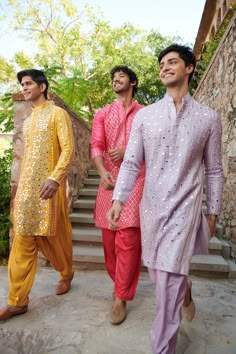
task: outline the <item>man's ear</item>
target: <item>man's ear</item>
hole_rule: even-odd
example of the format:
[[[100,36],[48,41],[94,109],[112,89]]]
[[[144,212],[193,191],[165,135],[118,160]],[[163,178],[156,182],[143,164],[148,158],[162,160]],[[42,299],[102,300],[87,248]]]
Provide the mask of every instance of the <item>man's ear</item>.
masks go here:
[[[135,81],[134,81],[130,83],[132,85],[130,86],[135,86],[137,83],[136,79]]]
[[[191,74],[193,71],[194,70],[194,66],[191,64],[186,67],[186,72],[187,74]]]
[[[41,92],[44,92],[46,89],[46,85],[47,84],[44,83],[40,84],[40,88]]]

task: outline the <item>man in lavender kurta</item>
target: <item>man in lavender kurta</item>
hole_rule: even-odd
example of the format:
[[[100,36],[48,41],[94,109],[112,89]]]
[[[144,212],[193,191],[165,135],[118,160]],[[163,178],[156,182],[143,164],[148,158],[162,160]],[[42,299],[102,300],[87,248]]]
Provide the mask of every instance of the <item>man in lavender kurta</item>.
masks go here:
[[[192,320],[194,313],[194,304],[191,297],[191,281],[187,279],[192,254],[207,252],[208,239],[215,233],[216,217],[221,211],[223,184],[223,176],[221,150],[221,123],[217,113],[208,107],[198,103],[188,94],[188,84],[192,76],[196,63],[194,55],[188,47],[173,44],[161,52],[158,59],[160,67],[160,78],[167,90],[165,97],[159,101],[139,111],[134,120],[129,141],[113,195],[113,205],[107,215],[110,229],[115,229],[119,227],[119,215],[131,192],[142,161],[146,162],[146,174],[143,195],[140,205],[140,213],[142,240],[143,258],[144,264],[148,267],[151,278],[156,283],[156,294],[157,300],[156,315],[151,332],[151,341],[154,354],[175,354],[177,336],[182,314],[188,320]],[[206,179],[208,218],[202,214],[202,199],[204,174]]]

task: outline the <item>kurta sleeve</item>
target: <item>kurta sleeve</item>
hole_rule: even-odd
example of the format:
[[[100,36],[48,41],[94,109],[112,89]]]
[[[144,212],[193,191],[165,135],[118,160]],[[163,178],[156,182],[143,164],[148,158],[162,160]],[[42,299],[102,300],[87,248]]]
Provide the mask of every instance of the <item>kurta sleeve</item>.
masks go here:
[[[128,143],[124,157],[118,176],[113,194],[112,200],[120,200],[124,204],[128,199],[132,191],[139,173],[141,165],[144,160],[144,149],[142,133],[142,126],[140,117],[138,112],[134,119]]]
[[[91,142],[91,151],[92,159],[93,159],[97,156],[103,156],[104,153],[106,149],[105,137],[104,118],[104,110],[99,110],[95,115],[93,121],[92,131]]]
[[[223,193],[224,177],[222,163],[222,128],[220,119],[215,111],[214,114],[214,118],[211,127],[210,132],[204,151],[204,159],[206,179],[207,195],[207,210],[208,214],[212,214],[219,215],[222,209],[222,197]]]
[[[58,111],[60,112],[56,112],[55,121],[57,136],[60,145],[61,153],[58,161],[55,168],[51,174],[48,178],[53,180],[60,184],[64,178],[68,171],[74,156],[74,143],[72,127],[70,118],[68,114],[63,110]]]

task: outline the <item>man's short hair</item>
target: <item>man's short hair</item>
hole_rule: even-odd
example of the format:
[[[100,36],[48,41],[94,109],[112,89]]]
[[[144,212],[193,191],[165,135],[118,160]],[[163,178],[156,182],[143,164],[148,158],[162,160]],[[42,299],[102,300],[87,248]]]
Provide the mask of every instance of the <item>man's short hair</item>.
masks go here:
[[[133,96],[137,93],[138,89],[138,79],[136,73],[128,67],[126,66],[116,66],[112,68],[111,73],[111,80],[113,81],[114,76],[116,72],[122,72],[128,75],[130,82],[132,83],[136,82],[136,83],[133,87]]]
[[[170,52],[176,52],[178,53],[180,58],[185,62],[185,65],[186,67],[192,64],[193,66],[193,71],[189,76],[189,81],[190,81],[193,75],[195,67],[196,67],[196,59],[194,54],[191,48],[187,46],[181,45],[175,43],[173,44],[172,44],[160,52],[159,56],[158,57],[158,62],[160,63],[163,57]]]
[[[44,92],[43,93],[46,99],[47,99],[47,93],[49,85],[48,81],[43,71],[35,69],[25,69],[27,70],[23,70],[17,73],[17,78],[20,84],[21,82],[23,77],[26,76],[30,76],[34,82],[36,82],[39,87],[43,82],[46,86],[46,88]]]

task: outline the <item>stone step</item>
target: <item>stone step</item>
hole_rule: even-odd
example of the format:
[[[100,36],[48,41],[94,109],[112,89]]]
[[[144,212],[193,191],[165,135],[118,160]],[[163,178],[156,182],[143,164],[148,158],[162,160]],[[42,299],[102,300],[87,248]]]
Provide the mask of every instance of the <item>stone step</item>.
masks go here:
[[[78,256],[89,257],[100,257],[100,262],[104,262],[104,253],[103,248],[98,245],[89,246],[87,245],[78,245],[80,246],[75,246],[73,249],[73,253],[74,257],[80,257]]]
[[[78,242],[87,242],[88,244],[93,243],[102,243],[101,231],[99,228],[91,227],[87,228],[79,227],[77,228],[73,227],[72,236],[72,240]],[[212,237],[209,242],[209,254],[214,255],[219,255],[223,256],[224,259],[229,259],[230,255],[230,245],[225,241],[223,242],[215,237]],[[91,217],[89,214],[89,219],[83,219],[84,214],[82,214],[81,217],[79,224],[83,226],[83,221],[85,221],[87,225],[88,224],[94,225],[93,220],[92,222]]]
[[[79,192],[80,196],[92,196],[96,197],[98,189],[99,188],[81,188]]]
[[[72,241],[78,242],[97,243],[101,244],[102,242],[102,236],[101,229],[95,228],[73,228],[72,231]]]
[[[94,269],[92,270],[106,269],[105,262],[104,252],[102,246],[92,245],[78,244],[80,245],[73,245],[73,262],[74,266],[78,269],[88,269],[86,270]],[[147,271],[147,269],[142,263],[141,267],[141,271]]]
[[[227,260],[229,267],[229,273],[228,278],[232,279],[236,279],[236,263],[235,263],[231,260]]]
[[[223,259],[223,257],[219,255],[196,255],[192,257],[190,268],[190,274],[208,277],[218,277],[227,278],[228,276],[229,270],[229,266],[227,261]]]
[[[210,254],[219,255],[221,255],[222,250],[222,246],[223,246],[221,241],[217,238],[215,236],[213,237],[209,240],[208,249]]]
[[[222,239],[223,237],[223,226],[221,224],[217,223],[216,226],[216,231],[215,235],[218,239]]]
[[[225,259],[229,259],[230,257],[231,248],[229,242],[225,240],[221,239],[218,238],[214,236],[209,241],[208,249],[210,254],[220,255]]]
[[[231,248],[231,247],[228,241],[226,240],[222,240],[221,238],[222,247],[221,254],[223,258],[228,260],[229,258],[230,260]]]
[[[87,173],[88,173],[88,176],[99,176],[99,175],[96,169],[89,169]]]
[[[204,256],[193,256],[190,269],[190,274],[205,277],[229,278],[236,278],[236,264],[231,261],[225,261],[221,256],[215,255],[208,255]],[[78,245],[73,245],[73,260],[74,264],[77,268],[88,269],[105,269],[105,265],[104,254],[102,246],[98,245],[84,245],[81,243]],[[142,270],[145,271],[145,267],[142,267]]]
[[[91,269],[96,270],[105,268],[103,249],[102,243],[101,230],[97,228],[73,228],[72,238],[73,242],[73,254],[74,252],[73,260],[76,267],[80,269]],[[229,260],[225,261],[222,256],[217,254],[218,255],[201,255],[193,256],[190,269],[190,274],[206,277],[236,278],[236,264],[235,264]],[[209,250],[223,250],[223,243],[214,237],[209,243]],[[144,272],[146,267],[141,267]]]
[[[81,269],[92,269],[94,270],[105,269],[105,264],[103,248],[98,246],[93,246],[83,245],[79,244],[81,245],[74,245],[73,248],[73,263],[76,268]]]
[[[90,199],[80,199],[76,200],[73,204],[73,208],[76,209],[94,209],[95,203],[95,198],[94,200]]]
[[[69,215],[71,223],[77,223],[94,224],[94,218],[93,213],[72,213]]]
[[[100,178],[87,178],[83,180],[83,185],[85,186],[89,185],[88,186],[94,185],[92,186],[98,186],[100,182]]]

